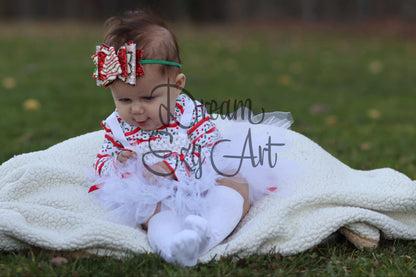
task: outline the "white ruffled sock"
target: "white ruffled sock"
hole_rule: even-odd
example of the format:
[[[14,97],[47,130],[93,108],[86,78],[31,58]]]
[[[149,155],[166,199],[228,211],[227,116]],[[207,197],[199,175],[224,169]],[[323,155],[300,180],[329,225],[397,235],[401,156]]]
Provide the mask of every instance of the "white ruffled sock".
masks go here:
[[[239,222],[242,216],[244,200],[242,196],[236,191],[228,187],[222,186],[216,186],[208,192],[206,199],[208,203],[206,213],[202,216],[191,215],[183,219],[172,211],[163,211],[153,216],[148,223],[148,239],[152,249],[168,262],[178,264],[182,266],[192,266],[196,265],[198,257],[204,254],[220,243],[232,232]]]
[[[209,224],[207,220],[200,216],[194,215],[190,215],[185,218],[184,224],[184,228],[187,229],[195,231],[198,235],[200,239],[199,249],[199,253],[203,253],[206,251],[210,241],[211,237],[211,230]]]
[[[180,232],[174,235],[171,242],[170,249],[172,257],[172,262],[178,264],[182,266],[193,266],[197,264],[197,259],[198,259],[201,240],[200,236],[193,230],[185,229]]]
[[[173,236],[178,233],[182,230],[182,223],[180,217],[175,213],[171,211],[163,211],[156,214],[149,220],[148,225],[148,239],[149,243],[153,250],[157,253],[164,259],[169,262],[173,262],[171,248]]]
[[[185,220],[172,211],[163,211],[153,216],[148,223],[148,237],[149,243],[154,251],[159,254],[162,258],[168,262],[177,264],[183,266],[194,266],[197,262],[201,247],[205,247],[209,240],[208,233],[208,223],[201,217],[192,215],[185,218]]]

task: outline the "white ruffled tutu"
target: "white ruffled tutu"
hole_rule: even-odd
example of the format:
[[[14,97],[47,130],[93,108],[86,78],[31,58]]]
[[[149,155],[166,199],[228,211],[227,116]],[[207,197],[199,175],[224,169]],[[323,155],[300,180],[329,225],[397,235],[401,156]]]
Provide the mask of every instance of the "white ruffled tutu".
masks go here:
[[[290,141],[287,140],[286,133],[293,122],[291,114],[287,112],[274,112],[251,116],[251,111],[247,109],[244,111],[240,109],[235,113],[237,117],[231,119],[219,119],[215,122],[220,131],[223,138],[213,149],[211,157],[211,163],[216,171],[222,176],[231,178],[237,182],[249,184],[249,192],[251,204],[268,194],[271,194],[282,197],[288,197],[291,193],[291,185],[293,178],[298,177],[301,168],[300,164],[289,160],[281,159],[279,154],[286,150],[290,145]]]
[[[130,159],[120,166],[118,172],[108,176],[98,177],[94,183],[99,189],[91,192],[102,207],[108,211],[107,218],[111,221],[133,227],[146,222],[154,213],[158,203],[161,202],[161,210],[174,210],[179,214],[184,216],[192,214],[201,214],[205,206],[204,201],[204,197],[210,188],[215,186],[218,175],[212,171],[205,171],[199,179],[183,176],[180,181],[167,178],[148,172],[143,163],[141,154],[138,158]],[[144,178],[147,173],[148,177]]]
[[[179,181],[151,174],[151,178],[143,176],[149,174],[143,163],[142,149],[134,149],[138,154],[138,158],[129,160],[123,164],[120,164],[118,172],[110,176],[96,177],[92,184],[100,188],[91,193],[102,207],[108,211],[108,219],[114,222],[134,227],[147,221],[153,214],[160,201],[162,210],[172,210],[183,216],[192,214],[203,215],[206,207],[205,196],[209,190],[215,186],[218,178],[230,178],[237,183],[249,183],[250,201],[253,202],[268,194],[273,194],[279,196],[290,196],[290,184],[299,171],[300,166],[292,161],[280,159],[279,154],[287,148],[290,142],[286,140],[285,134],[293,121],[289,113],[275,112],[253,117],[249,121],[249,115],[247,111],[243,118],[225,119],[218,119],[214,121],[219,129],[223,139],[217,142],[212,149],[211,154],[202,166],[199,178],[182,176]],[[166,144],[159,147],[166,150]]]

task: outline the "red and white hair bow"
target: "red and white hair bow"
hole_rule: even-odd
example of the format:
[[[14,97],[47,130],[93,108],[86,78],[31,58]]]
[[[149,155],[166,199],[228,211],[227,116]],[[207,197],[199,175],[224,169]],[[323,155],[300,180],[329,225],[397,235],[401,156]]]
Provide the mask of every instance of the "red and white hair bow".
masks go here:
[[[96,46],[96,53],[92,57],[96,68],[93,74],[94,79],[96,79],[97,85],[107,87],[118,78],[124,82],[132,85],[136,85],[136,77],[143,76],[144,72],[140,61],[142,56],[143,50],[136,50],[136,44],[130,41],[130,42],[123,44],[117,52],[117,54],[114,47],[105,45]]]
[[[130,42],[123,44],[117,52],[114,47],[103,44],[103,45],[96,46],[96,53],[92,56],[96,69],[94,70],[93,77],[96,81],[97,85],[107,87],[118,78],[127,84],[134,85],[136,84],[136,78],[144,75],[142,64],[160,64],[174,66],[181,68],[181,64],[174,62],[162,60],[142,60],[143,50],[136,49],[136,44],[131,41]]]

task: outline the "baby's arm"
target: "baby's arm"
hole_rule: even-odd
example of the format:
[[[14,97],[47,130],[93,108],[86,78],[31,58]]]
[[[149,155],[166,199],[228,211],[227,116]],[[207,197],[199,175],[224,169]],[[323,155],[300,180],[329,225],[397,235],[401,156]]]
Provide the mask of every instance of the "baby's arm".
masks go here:
[[[118,158],[119,154],[126,152],[122,144],[115,140],[111,131],[105,124],[103,120],[102,125],[105,131],[106,131],[103,143],[100,150],[97,155],[94,163],[94,167],[96,174],[100,176],[104,176],[108,175],[116,170],[117,166],[115,161],[121,161]],[[125,154],[120,157],[122,158]],[[123,160],[126,161],[127,159]]]

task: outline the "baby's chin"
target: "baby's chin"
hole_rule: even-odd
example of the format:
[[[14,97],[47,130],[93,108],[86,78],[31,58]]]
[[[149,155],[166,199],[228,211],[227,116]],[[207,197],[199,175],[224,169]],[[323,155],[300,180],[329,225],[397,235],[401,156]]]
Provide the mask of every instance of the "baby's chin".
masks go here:
[[[131,122],[134,124],[128,124],[136,128],[140,128],[142,130],[148,132],[156,130],[164,126],[165,125],[161,124],[155,125],[151,123],[153,122],[149,122],[142,124],[135,122]]]

